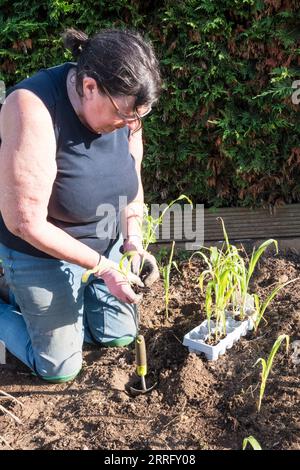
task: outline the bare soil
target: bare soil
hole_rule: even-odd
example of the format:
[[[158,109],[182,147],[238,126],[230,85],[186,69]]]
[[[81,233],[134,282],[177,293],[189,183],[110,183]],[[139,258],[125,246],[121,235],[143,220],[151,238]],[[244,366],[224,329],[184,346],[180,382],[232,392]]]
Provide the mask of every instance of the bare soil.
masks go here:
[[[129,392],[128,386],[139,386],[135,372],[135,355],[133,347],[109,349],[87,346],[84,350],[84,368],[74,382],[65,384],[46,384],[30,374],[24,365],[9,355],[7,365],[0,366],[0,388],[18,399],[23,406],[7,398],[0,398],[0,403],[21,419],[22,425],[0,411],[0,449],[123,449],[173,450],[180,449],[203,450],[241,449],[243,438],[252,435],[259,441],[263,449],[282,450],[300,450],[300,366],[294,365],[290,353],[286,355],[284,346],[279,349],[268,382],[260,413],[256,412],[261,368],[253,365],[259,357],[267,357],[276,338],[281,334],[290,334],[291,342],[300,339],[300,283],[289,285],[280,292],[266,312],[267,325],[262,323],[256,336],[250,332],[215,362],[208,362],[204,357],[192,354],[182,344],[183,336],[204,319],[203,300],[197,285],[197,277],[204,266],[195,258],[190,267],[187,261],[179,261],[180,274],[173,270],[171,281],[169,319],[165,318],[163,285],[161,280],[145,295],[140,308],[141,332],[146,338],[149,374],[146,385],[158,384],[151,393],[134,397]],[[252,289],[265,296],[270,290],[270,285],[300,276],[300,255],[290,254],[263,257],[255,274]]]

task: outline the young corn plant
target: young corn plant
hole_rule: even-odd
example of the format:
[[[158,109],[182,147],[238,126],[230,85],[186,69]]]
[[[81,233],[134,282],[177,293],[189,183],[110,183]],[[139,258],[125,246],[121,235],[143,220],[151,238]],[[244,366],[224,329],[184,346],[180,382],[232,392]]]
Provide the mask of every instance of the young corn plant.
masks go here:
[[[157,239],[156,235],[158,227],[163,224],[163,219],[167,211],[177,202],[182,200],[186,200],[190,205],[193,209],[193,204],[191,200],[185,195],[180,195],[178,198],[170,202],[167,206],[162,212],[160,216],[157,218],[152,217],[146,204],[144,204],[144,216],[142,226],[142,233],[143,239],[142,241],[144,250],[147,250],[150,243],[155,243]]]
[[[122,255],[121,259],[119,263],[119,267],[118,271],[126,277],[127,277],[129,272],[130,272],[133,259],[136,253],[136,252],[132,251],[128,251]],[[99,270],[98,264],[95,268],[87,270],[83,273],[82,278],[82,282],[85,283],[88,281],[89,276],[95,273]]]
[[[135,257],[136,253],[135,251],[126,251],[128,252],[124,252],[119,262],[119,270],[126,278],[128,275],[131,271],[134,255]]]
[[[253,316],[254,328],[254,332],[257,333],[257,330],[262,319],[266,322],[264,315],[265,312],[270,303],[279,292],[282,289],[288,285],[298,280],[300,280],[300,277],[298,277],[279,285],[273,289],[266,299],[262,302],[257,294],[253,294],[255,305],[255,313]]]
[[[173,262],[173,257],[174,251],[175,241],[173,241],[168,263],[168,264],[162,267],[161,270],[163,278],[164,287],[165,295],[165,307],[166,319],[168,319],[169,311],[168,309],[169,305],[169,298],[170,278],[170,273],[173,265],[179,272],[177,264],[174,260]]]
[[[239,312],[240,318],[243,321],[246,310],[246,303],[249,292],[249,284],[257,264],[262,255],[271,244],[274,244],[276,249],[276,253],[278,253],[278,243],[276,240],[272,239],[267,240],[260,245],[257,249],[253,249],[251,257],[247,266],[237,247],[230,244],[228,238],[223,219],[219,218],[222,224],[226,247],[226,255],[232,257],[232,262],[234,266],[234,269],[232,273],[237,282],[237,289],[233,298],[233,309]]]
[[[220,250],[216,247],[209,247],[209,257],[201,251],[198,251],[193,254],[190,259],[197,254],[203,258],[207,267],[200,275],[198,279],[200,289],[203,294],[204,289],[203,286],[205,280],[209,279],[206,286],[205,299],[205,311],[206,313],[209,337],[212,335],[211,324],[211,320],[214,319],[215,326],[213,335],[216,342],[219,340],[222,335],[226,335],[226,310],[229,305],[235,290],[237,286],[235,277],[233,274],[234,270],[234,266],[232,262],[232,256],[223,252],[223,246]]]
[[[249,437],[244,438],[243,442],[243,446],[242,450],[245,450],[248,444],[248,443],[252,446],[253,450],[262,450],[261,446],[260,445],[256,439],[252,436],[247,436]]]
[[[270,239],[261,244],[258,249],[253,250],[250,260],[246,263],[236,246],[230,244],[224,222],[222,218],[218,218],[222,225],[224,238],[224,242],[221,248],[213,247],[209,248],[209,257],[201,251],[195,252],[192,256],[199,254],[205,261],[207,268],[199,277],[199,286],[203,293],[203,288],[204,280],[209,280],[206,287],[205,308],[208,324],[209,334],[211,334],[210,322],[212,318],[215,319],[216,327],[216,341],[221,332],[226,335],[226,312],[229,313],[234,317],[239,314],[239,319],[243,321],[247,307],[247,302],[249,295],[249,283],[258,262],[264,252],[271,244],[275,244],[276,249],[278,252],[278,245],[276,240]],[[263,314],[267,304],[262,312]]]
[[[276,253],[278,253],[278,242],[273,239],[269,239],[260,245],[257,250],[253,249],[253,251],[247,267],[246,266],[244,261],[242,257],[240,257],[240,273],[239,292],[241,300],[240,315],[241,319],[243,319],[245,315],[246,307],[246,303],[247,295],[249,295],[249,284],[254,271],[257,264],[262,255],[268,247],[272,244],[274,244],[276,249]]]
[[[254,365],[255,366],[261,362],[262,366],[261,379],[261,383],[258,404],[257,408],[259,413],[260,412],[262,400],[264,396],[266,385],[267,380],[272,367],[273,362],[276,354],[281,344],[285,339],[286,343],[286,352],[288,352],[289,344],[289,336],[284,334],[279,336],[275,342],[268,357],[267,362],[264,358],[259,358]]]

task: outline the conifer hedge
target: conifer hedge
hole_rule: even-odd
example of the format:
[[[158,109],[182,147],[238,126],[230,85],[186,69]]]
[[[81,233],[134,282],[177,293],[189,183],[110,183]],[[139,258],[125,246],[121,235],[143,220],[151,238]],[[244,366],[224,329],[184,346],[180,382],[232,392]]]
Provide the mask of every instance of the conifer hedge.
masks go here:
[[[268,204],[300,202],[300,105],[292,104],[292,82],[300,78],[300,5],[298,0],[118,0],[79,0],[21,1],[0,0],[0,77],[8,86],[44,67],[49,67],[70,59],[69,54],[63,50],[60,34],[65,28],[71,26],[92,33],[106,27],[134,28],[151,38],[160,60],[164,82],[163,94],[153,113],[145,119],[145,155],[143,175],[147,202],[170,200],[182,193],[209,206],[240,206],[255,207]]]

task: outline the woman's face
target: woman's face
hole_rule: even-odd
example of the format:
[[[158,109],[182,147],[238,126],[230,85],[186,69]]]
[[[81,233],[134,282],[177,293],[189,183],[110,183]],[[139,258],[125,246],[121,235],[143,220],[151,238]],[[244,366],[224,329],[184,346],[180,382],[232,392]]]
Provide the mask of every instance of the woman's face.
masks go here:
[[[136,129],[139,123],[139,119],[135,119],[134,105],[135,99],[133,96],[113,98],[104,93],[100,93],[96,81],[90,77],[85,77],[83,80],[83,96],[81,100],[81,117],[89,128],[96,133],[108,133],[127,125],[132,131]]]

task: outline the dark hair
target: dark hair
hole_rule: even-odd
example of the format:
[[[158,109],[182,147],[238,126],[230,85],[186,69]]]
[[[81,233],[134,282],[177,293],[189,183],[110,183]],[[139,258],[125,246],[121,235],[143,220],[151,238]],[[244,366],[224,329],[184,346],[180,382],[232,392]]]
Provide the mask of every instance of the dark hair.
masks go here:
[[[82,81],[84,76],[89,76],[95,79],[101,92],[102,83],[113,96],[131,95],[135,97],[135,106],[150,105],[158,99],[161,89],[161,81],[158,62],[151,43],[145,41],[139,33],[128,30],[105,29],[99,32],[90,38],[84,33],[70,28],[63,33],[64,44],[66,48],[71,50],[74,58],[77,62],[76,85],[77,92],[82,96]]]

